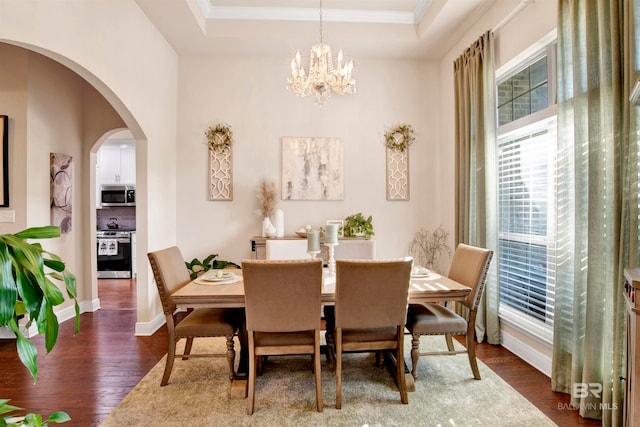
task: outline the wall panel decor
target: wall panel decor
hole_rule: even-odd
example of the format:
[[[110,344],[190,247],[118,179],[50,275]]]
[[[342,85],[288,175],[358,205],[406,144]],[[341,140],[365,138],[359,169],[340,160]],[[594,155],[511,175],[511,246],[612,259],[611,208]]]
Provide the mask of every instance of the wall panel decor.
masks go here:
[[[409,200],[409,150],[402,151],[386,148],[386,194],[387,200],[394,201],[398,201]]]

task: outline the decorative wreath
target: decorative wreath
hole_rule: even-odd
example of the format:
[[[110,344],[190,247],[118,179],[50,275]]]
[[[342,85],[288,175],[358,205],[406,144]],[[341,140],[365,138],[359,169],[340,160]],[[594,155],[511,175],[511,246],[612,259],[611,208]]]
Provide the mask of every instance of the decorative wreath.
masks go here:
[[[206,130],[205,134],[207,138],[208,142],[209,148],[213,150],[226,151],[231,147],[233,140],[233,134],[230,125],[224,123],[220,123],[214,127],[210,127]]]
[[[387,148],[398,151],[403,152],[413,143],[415,139],[414,135],[414,131],[411,125],[405,124],[401,124],[396,127],[390,130],[385,133],[385,144]]]

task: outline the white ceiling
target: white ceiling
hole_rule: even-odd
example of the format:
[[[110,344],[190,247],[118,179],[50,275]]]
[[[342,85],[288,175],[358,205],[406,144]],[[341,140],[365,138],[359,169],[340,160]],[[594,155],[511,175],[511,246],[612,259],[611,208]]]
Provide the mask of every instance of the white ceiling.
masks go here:
[[[310,46],[320,40],[319,0],[136,0],[143,11],[180,55],[282,55],[288,59],[297,50],[306,55]],[[494,0],[323,0],[323,40],[335,50],[342,48],[347,58],[386,58],[440,59],[454,44],[473,20],[487,9]]]

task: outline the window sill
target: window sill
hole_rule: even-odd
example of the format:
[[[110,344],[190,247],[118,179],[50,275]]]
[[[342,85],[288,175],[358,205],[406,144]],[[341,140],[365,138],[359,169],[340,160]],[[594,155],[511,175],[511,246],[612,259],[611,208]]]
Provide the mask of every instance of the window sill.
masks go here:
[[[499,308],[499,315],[500,321],[514,329],[518,330],[523,334],[545,345],[551,347],[553,346],[553,327],[536,320],[531,319],[530,317],[522,314],[518,311],[504,305]]]

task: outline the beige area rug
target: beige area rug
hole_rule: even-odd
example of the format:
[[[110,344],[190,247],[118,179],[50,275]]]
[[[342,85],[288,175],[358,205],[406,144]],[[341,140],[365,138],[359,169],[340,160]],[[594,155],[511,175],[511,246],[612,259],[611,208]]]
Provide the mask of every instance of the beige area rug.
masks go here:
[[[375,366],[375,357],[370,354],[350,354],[345,356],[343,367],[343,401],[341,410],[335,409],[335,373],[328,370],[323,356],[322,387],[324,412],[316,412],[314,383],[310,357],[271,357],[265,365],[264,374],[257,379],[255,410],[253,416],[246,415],[246,400],[230,399],[230,383],[227,376],[226,359],[197,358],[189,360],[176,359],[169,384],[163,387],[159,386],[164,367],[164,358],[152,369],[103,422],[102,427],[119,426],[338,426],[555,426],[553,422],[480,361],[481,381],[473,379],[466,355],[421,357],[415,392],[409,392],[409,405],[402,405],[394,380],[386,368]],[[224,339],[206,338],[194,342],[194,351],[215,347],[220,350],[224,349]],[[443,337],[423,337],[422,348],[447,348]]]

